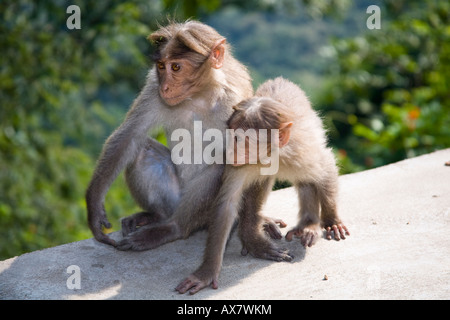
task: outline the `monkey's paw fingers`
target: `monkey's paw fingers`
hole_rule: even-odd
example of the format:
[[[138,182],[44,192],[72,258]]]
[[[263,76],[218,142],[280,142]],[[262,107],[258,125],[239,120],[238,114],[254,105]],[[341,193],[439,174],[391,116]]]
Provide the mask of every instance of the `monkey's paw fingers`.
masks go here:
[[[98,241],[109,245],[116,246],[116,242],[103,232],[103,228],[109,229],[109,228],[113,227],[106,217],[106,215],[101,216],[103,217],[98,217],[95,222],[92,222],[90,226],[95,239]]]
[[[268,260],[272,260],[280,262],[282,261],[291,262],[294,258],[294,256],[290,254],[288,249],[282,248],[273,248],[264,253],[263,258]]]
[[[254,257],[262,259],[275,261],[279,262],[284,261],[289,262],[293,260],[294,256],[290,254],[288,250],[284,248],[279,248],[271,243],[270,242],[266,244],[262,243],[258,245],[252,246],[244,245],[240,253],[245,256],[249,253]]]
[[[127,250],[136,251],[141,251],[151,249],[153,248],[146,243],[142,241],[140,241],[139,237],[136,236],[137,233],[135,232],[119,241],[116,246],[116,249],[123,251],[129,251]]]
[[[117,243],[116,248],[117,249],[122,251],[126,251],[130,250],[135,251],[140,251],[150,249],[146,247],[144,242],[140,240],[139,234],[136,232],[125,237]]]
[[[319,228],[315,226],[310,226],[312,227],[307,227],[301,228],[297,227],[289,231],[286,235],[286,240],[290,242],[291,240],[292,242],[293,237],[299,238],[301,243],[305,248],[307,247],[311,247],[317,241],[319,237],[320,230]]]
[[[132,250],[133,245],[132,244],[129,240],[128,238],[124,238],[117,243],[116,248],[119,250],[123,251]]]
[[[338,223],[340,224],[335,224],[331,226],[326,227],[326,239],[331,240],[332,238],[332,233],[334,233],[334,239],[338,241],[341,239],[346,239],[345,235],[350,235],[350,233],[345,225]]]
[[[116,241],[112,239],[107,235],[102,233],[101,235],[95,236],[96,239],[101,242],[112,246],[116,247],[117,245]]]
[[[202,280],[200,279],[196,276],[192,274],[187,278],[180,283],[175,289],[177,291],[181,294],[183,294],[189,291],[189,294],[193,295],[194,294],[206,287],[210,285],[213,289],[217,289],[218,288],[218,284],[217,277],[215,277],[211,280]]]
[[[287,226],[287,224],[283,221],[284,220],[267,217],[263,217],[263,228],[266,233],[273,239],[280,239],[282,238],[282,234],[279,228],[283,228]]]

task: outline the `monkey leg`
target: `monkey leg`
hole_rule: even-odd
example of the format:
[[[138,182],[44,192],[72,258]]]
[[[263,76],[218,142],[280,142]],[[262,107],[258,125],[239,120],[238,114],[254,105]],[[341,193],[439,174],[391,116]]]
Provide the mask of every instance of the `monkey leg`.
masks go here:
[[[261,181],[255,182],[245,189],[244,194],[241,199],[241,208],[239,213],[241,220],[247,217],[250,219],[249,224],[261,223],[265,232],[273,239],[282,239],[282,234],[280,228],[286,227],[287,225],[283,220],[259,215],[260,212],[271,190],[273,183],[273,179],[267,179]],[[256,215],[252,218],[250,218],[252,215]]]
[[[160,224],[150,225],[146,225],[137,229],[136,231],[131,233],[118,242],[116,248],[123,251],[130,250],[136,251],[140,251],[152,249],[164,244],[181,238],[181,234],[177,225],[174,221],[167,221]]]
[[[279,227],[285,227],[286,223],[279,219],[274,219],[260,215],[262,207],[265,202],[273,184],[273,179],[266,179],[255,182],[245,189],[244,194],[241,199],[241,203],[239,213],[239,234],[243,247],[241,252],[244,256],[249,253],[253,256],[257,258],[279,261],[290,261],[294,258],[289,254],[287,250],[279,248],[266,237],[266,234],[275,239],[281,239],[282,235]]]
[[[166,219],[166,216],[155,211],[153,212],[139,212],[128,217],[121,219],[122,230],[122,234],[125,238],[129,234],[136,231],[140,227],[150,224],[159,223]]]
[[[321,231],[319,214],[320,210],[318,193],[316,185],[312,184],[300,184],[297,186],[300,202],[300,212],[299,214],[300,220],[296,227],[289,231],[286,235],[286,240],[291,241],[294,236],[300,239],[301,243],[304,247],[311,247],[318,239]]]
[[[143,250],[152,249],[168,242],[183,238],[187,238],[192,232],[200,229],[207,225],[208,221],[208,211],[210,203],[215,198],[218,187],[214,187],[214,183],[219,184],[223,166],[219,166],[209,165],[197,176],[190,180],[190,183],[185,185],[183,189],[183,193],[176,202],[179,205],[171,212],[167,212],[172,216],[159,224],[148,224],[140,227],[135,231],[128,234],[125,238],[121,240],[117,246],[118,250]],[[146,223],[146,214],[136,216],[136,222],[143,216]],[[171,204],[173,206],[175,202]]]
[[[188,291],[190,294],[194,294],[205,287],[210,286],[214,289],[218,289],[218,278],[222,265],[223,257],[227,241],[229,237],[232,228],[237,217],[236,207],[225,199],[210,215],[210,221],[208,227],[208,237],[202,264],[195,272],[185,279],[177,286],[175,290],[182,294]]]
[[[322,227],[326,230],[326,239],[330,241],[333,237],[334,234],[334,239],[337,241],[346,239],[346,236],[350,235],[350,233],[348,229],[341,221],[337,215],[325,214],[325,217],[321,217],[322,223],[321,222]],[[322,216],[324,216],[324,211],[325,213],[328,211],[323,209],[324,207],[323,205],[322,207]]]
[[[168,148],[154,140],[149,138],[144,148],[140,150],[135,160],[127,169],[125,173],[125,178],[130,191],[137,204],[145,210],[122,219],[122,235],[126,236],[131,233],[136,231],[138,227],[150,224],[159,223],[169,218],[178,204],[180,196],[180,190],[179,181],[175,167],[172,162],[170,156],[170,152]]]
[[[331,240],[332,238],[332,234],[334,234],[334,239],[338,241],[341,239],[346,239],[345,235],[350,235],[350,233],[346,226],[342,223],[337,213],[337,205],[336,201],[337,195],[337,175],[335,178],[334,176],[327,181],[319,185],[318,189],[318,193],[319,199],[321,206],[321,223],[322,227],[326,229],[326,239]]]

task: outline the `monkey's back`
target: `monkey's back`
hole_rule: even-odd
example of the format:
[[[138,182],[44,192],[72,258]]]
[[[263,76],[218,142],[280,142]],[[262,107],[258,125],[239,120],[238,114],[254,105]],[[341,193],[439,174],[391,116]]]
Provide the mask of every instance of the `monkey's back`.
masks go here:
[[[291,108],[295,112],[300,114],[306,112],[312,111],[310,103],[304,91],[298,86],[292,82],[282,77],[277,77],[277,78],[269,80],[260,85],[256,91],[255,96],[265,97],[269,97]]]
[[[294,127],[296,127],[295,132],[301,131],[303,135],[307,135],[309,140],[315,140],[316,143],[322,142],[326,142],[325,135],[322,122],[319,116],[311,106],[310,102],[305,93],[301,88],[292,82],[281,77],[278,77],[272,80],[268,80],[258,87],[255,96],[264,97],[268,97],[273,99],[287,107],[291,114],[287,115],[293,122]]]
[[[286,147],[280,149],[280,178],[289,178],[294,172],[305,180],[315,180],[315,175],[322,176],[324,168],[329,168],[334,166],[334,159],[331,149],[327,149],[327,141],[325,132],[322,121],[311,105],[305,93],[300,87],[288,80],[280,77],[272,80],[268,80],[258,87],[255,96],[271,98],[284,105],[292,112],[288,117],[293,122],[290,141]]]

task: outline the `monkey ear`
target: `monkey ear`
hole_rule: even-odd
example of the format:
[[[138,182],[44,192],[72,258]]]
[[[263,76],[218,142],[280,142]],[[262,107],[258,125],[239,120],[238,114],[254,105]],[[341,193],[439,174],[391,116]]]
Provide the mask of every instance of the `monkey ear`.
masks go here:
[[[235,105],[232,107],[233,111],[233,112],[238,111],[242,110],[241,109],[239,105]]]
[[[152,42],[158,47],[163,43],[167,41],[167,39],[161,34],[156,31],[148,36],[147,39]]]
[[[211,63],[212,67],[216,69],[220,69],[223,65],[224,58],[225,52],[225,45],[226,39],[224,38],[217,41],[212,48],[210,55]]]
[[[290,136],[290,128],[292,127],[293,123],[294,122],[288,122],[284,123],[281,123],[279,130],[279,146],[280,148],[284,146],[289,142]]]

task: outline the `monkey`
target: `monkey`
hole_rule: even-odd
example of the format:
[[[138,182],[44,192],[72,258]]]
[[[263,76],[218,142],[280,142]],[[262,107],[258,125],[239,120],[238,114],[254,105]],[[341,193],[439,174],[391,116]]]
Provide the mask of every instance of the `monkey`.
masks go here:
[[[338,173],[332,149],[326,147],[326,137],[321,120],[311,106],[304,92],[295,84],[281,77],[263,83],[257,90],[254,97],[244,100],[234,107],[234,112],[228,121],[229,131],[232,136],[227,144],[227,163],[232,164],[226,166],[221,187],[214,208],[217,212],[215,219],[222,219],[221,226],[228,225],[227,220],[232,220],[239,216],[238,232],[243,247],[241,252],[244,256],[249,253],[258,258],[280,261],[292,261],[293,257],[286,249],[281,248],[266,237],[263,231],[263,218],[260,211],[270,192],[275,179],[287,180],[293,183],[298,192],[300,207],[298,225],[286,233],[286,240],[291,242],[294,237],[299,238],[304,247],[310,247],[317,241],[322,227],[326,229],[326,239],[331,240],[333,232],[335,240],[345,239],[350,233],[337,214],[337,205]],[[204,261],[201,267],[178,286],[176,291],[195,293],[210,284],[216,289],[229,228],[212,231],[208,240]],[[256,154],[250,154],[250,150],[257,150]],[[267,130],[271,130],[271,134],[267,135]],[[244,191],[246,196],[240,197]],[[256,144],[257,148],[251,149]]]
[[[242,102],[237,106],[228,124],[231,129],[278,129],[278,141],[271,136],[267,137],[267,148],[270,154],[272,145],[276,145],[277,156],[274,162],[279,164],[275,173],[270,177],[292,182],[298,191],[300,208],[298,225],[286,234],[286,239],[290,242],[294,236],[300,238],[302,245],[310,247],[315,243],[318,238],[321,227],[325,228],[327,240],[331,240],[333,232],[335,240],[345,239],[345,235],[350,235],[348,229],[342,222],[337,213],[338,171],[332,149],[327,147],[326,133],[320,118],[312,108],[307,96],[298,86],[282,77],[278,77],[262,84],[255,93],[255,97]],[[249,180],[242,178],[244,185],[249,183],[253,178],[250,170],[257,172],[255,167],[243,166],[248,173]],[[240,163],[235,158],[233,165],[238,167],[249,162],[247,148],[244,161]],[[263,179],[268,176],[259,175],[258,179]],[[240,174],[245,174],[240,170],[234,170]],[[243,228],[249,227],[244,224]]]
[[[183,23],[170,22],[167,26],[161,27],[147,38],[155,45],[155,51],[152,57],[154,64],[147,74],[145,85],[138,96],[134,101],[123,122],[106,140],[86,192],[86,201],[89,226],[94,236],[98,241],[115,246],[120,249],[145,250],[157,245],[152,236],[158,233],[167,233],[171,240],[187,236],[195,230],[204,226],[206,220],[199,213],[204,212],[217,193],[224,165],[218,164],[186,164],[174,165],[171,157],[172,141],[168,141],[168,147],[147,136],[149,130],[162,127],[167,137],[171,137],[172,132],[181,127],[193,132],[193,120],[201,120],[204,128],[214,128],[222,131],[226,130],[226,122],[232,112],[232,106],[253,94],[251,79],[245,66],[233,57],[230,51],[230,46],[216,30],[198,21],[191,20]],[[118,243],[103,233],[103,227],[110,228],[111,224],[107,218],[104,203],[105,196],[111,184],[124,168],[126,182],[131,194],[136,202],[144,211],[122,219],[122,232],[125,237]]]
[[[229,219],[225,221],[208,216],[211,207],[219,191],[225,164],[215,163],[174,164],[172,152],[175,142],[168,138],[168,148],[147,135],[151,129],[162,127],[167,137],[171,137],[175,130],[183,128],[194,134],[194,121],[201,121],[204,129],[214,129],[225,133],[228,119],[233,111],[231,107],[253,95],[251,79],[245,66],[233,57],[230,45],[215,29],[197,21],[191,20],[183,23],[172,22],[152,33],[149,38],[156,48],[152,58],[154,63],[147,75],[145,85],[133,103],[124,120],[105,142],[86,192],[87,220],[95,239],[100,242],[114,246],[119,250],[145,250],[154,248],[168,242],[187,237],[193,232],[203,228],[229,230],[234,222]],[[123,169],[129,190],[135,201],[144,210],[122,219],[122,239],[116,241],[104,233],[104,228],[111,228],[104,205],[105,197],[111,185]],[[283,221],[264,218],[265,228],[270,236],[276,238],[282,237],[278,227],[286,226]]]

